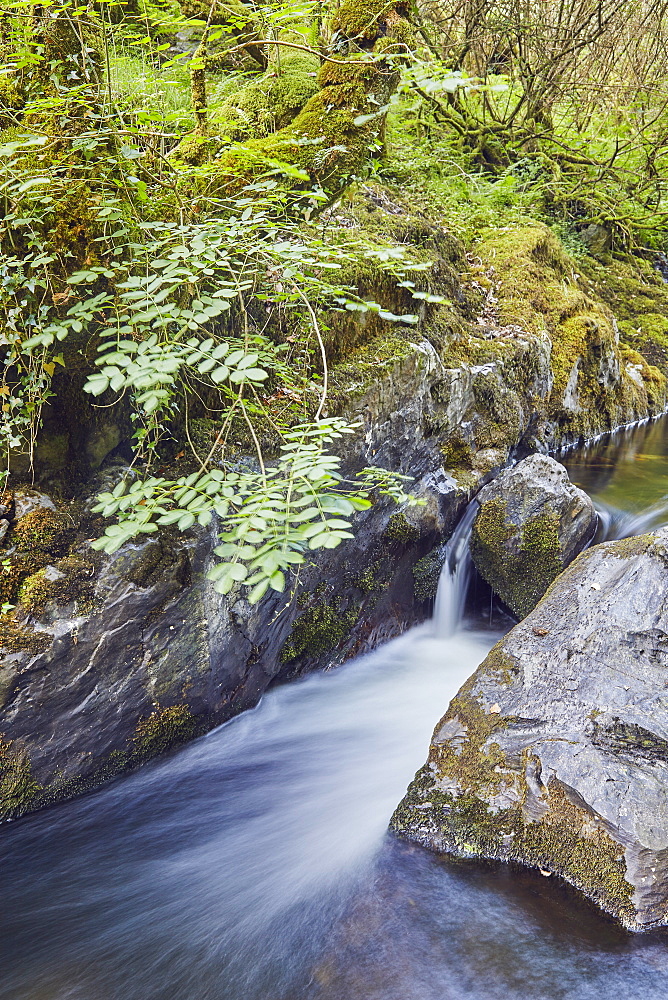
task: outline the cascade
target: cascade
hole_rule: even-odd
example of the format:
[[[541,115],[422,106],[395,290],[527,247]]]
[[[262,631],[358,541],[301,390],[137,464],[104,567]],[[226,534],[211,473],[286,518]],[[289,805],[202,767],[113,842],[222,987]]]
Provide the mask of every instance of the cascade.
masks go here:
[[[444,560],[439,581],[435,604],[433,622],[435,634],[438,638],[444,639],[453,635],[462,621],[467,592],[472,572],[472,562],[470,552],[470,541],[472,528],[479,504],[474,499],[469,505],[450,539],[444,547]]]

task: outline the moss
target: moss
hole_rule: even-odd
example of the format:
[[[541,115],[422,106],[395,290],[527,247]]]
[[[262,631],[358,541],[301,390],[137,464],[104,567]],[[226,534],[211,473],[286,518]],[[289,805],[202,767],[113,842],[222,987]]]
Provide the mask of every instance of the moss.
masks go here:
[[[540,790],[547,809],[539,819],[526,819],[523,810],[529,791],[525,775],[531,768],[540,784],[540,760],[524,750],[521,767],[509,767],[497,742],[492,739],[495,732],[513,720],[484,711],[476,698],[461,692],[436,730],[428,764],[418,774],[391,820],[396,832],[437,848],[461,854],[516,861],[561,875],[607,910],[629,924],[633,924],[633,888],[625,879],[624,848],[610,837],[593,815],[570,800],[559,782],[553,779]],[[443,744],[437,740],[444,723],[456,719],[462,726]],[[492,800],[505,790],[510,804],[499,808]],[[446,792],[438,785],[445,780]]]
[[[436,728],[430,751],[430,761],[435,767],[439,775],[455,778],[463,788],[472,789],[478,794],[486,791],[492,794],[510,780],[499,770],[505,759],[498,743],[489,740],[495,731],[506,726],[509,720],[500,714],[491,714],[486,712],[478,699],[468,693],[465,685],[451,702],[448,711]],[[456,718],[465,730],[464,735],[441,743],[437,742],[439,731],[445,723]]]
[[[260,174],[282,162],[290,165],[285,177],[295,187],[311,186],[315,182],[332,195],[338,194],[363,168],[372,152],[383,138],[384,114],[377,115],[378,108],[387,105],[400,77],[395,64],[381,57],[390,50],[402,49],[410,35],[408,23],[403,17],[408,5],[382,4],[369,9],[349,0],[337,12],[333,20],[335,36],[340,35],[338,51],[342,50],[344,38],[355,38],[357,52],[350,52],[350,60],[361,67],[347,65],[345,75],[324,69],[320,76],[321,88],[309,98],[291,122],[272,134],[251,138],[241,146],[224,151],[216,160],[185,180],[184,194],[235,193]],[[281,83],[268,81],[267,86],[284,89],[277,97],[282,100],[287,113],[294,109],[295,96],[288,81]],[[359,52],[360,47],[372,49],[376,58],[369,58],[368,51]],[[251,90],[254,103],[259,99],[258,90]],[[245,109],[235,109],[243,115]]]
[[[442,549],[436,548],[416,562],[412,568],[414,596],[419,603],[427,603],[435,600],[443,564],[443,554]]]
[[[308,609],[294,621],[291,631],[281,650],[280,661],[285,664],[304,654],[311,656],[320,656],[333,650],[348,635],[359,618],[360,610],[357,606],[343,609],[340,601],[329,603],[323,602]]]
[[[362,397],[382,379],[391,374],[401,362],[412,355],[416,355],[415,346],[410,340],[395,334],[390,336],[377,336],[347,354],[346,360],[334,365],[330,372],[330,409],[335,412],[339,412],[354,400]]]
[[[0,821],[19,816],[29,810],[41,788],[32,773],[30,758],[26,750],[15,741],[8,741],[0,734]]]
[[[552,345],[550,362],[554,378],[549,405],[552,415],[575,434],[589,433],[595,428],[619,422],[619,409],[624,408],[629,415],[646,409],[648,399],[651,407],[657,408],[665,397],[665,384],[657,371],[644,366],[641,370],[645,391],[626,375],[618,346],[615,320],[607,305],[593,298],[598,292],[597,285],[585,280],[552,233],[545,227],[533,224],[483,238],[476,248],[486,266],[493,269],[498,283],[499,319],[502,324],[517,327],[536,335],[548,334]],[[622,366],[622,378],[608,389],[605,371],[616,366]]]
[[[493,647],[479,668],[479,671],[487,674],[505,686],[510,685],[517,676],[519,671],[519,665],[515,658],[506,653],[504,640],[502,639]]]
[[[164,752],[176,745],[192,740],[196,733],[196,721],[188,705],[182,704],[163,708],[157,706],[149,716],[139,720],[132,741],[135,755],[142,759],[148,759]]]
[[[0,618],[0,649],[11,652],[26,651],[36,655],[44,651],[50,644],[53,638],[51,634],[20,625],[6,615]]]
[[[38,615],[49,601],[53,600],[63,603],[84,598],[91,599],[90,579],[95,569],[93,563],[81,558],[73,556],[61,560],[53,567],[44,567],[24,580],[18,591],[18,601],[31,615]],[[62,575],[53,580],[50,570],[54,568]]]
[[[406,545],[416,542],[420,536],[420,529],[411,523],[402,512],[396,512],[391,516],[383,534],[383,536],[386,540]]]
[[[558,531],[559,521],[554,513],[548,512],[528,520],[519,528],[506,519],[506,507],[502,499],[492,499],[482,504],[474,525],[471,542],[471,551],[481,574],[506,605],[520,617],[525,617],[536,605],[554,579],[563,569]]]
[[[249,135],[265,135],[284,127],[292,121],[307,102],[319,90],[316,75],[320,64],[316,57],[306,53],[292,52],[281,57],[280,75],[273,69],[260,79],[253,81],[236,94],[232,95],[212,113],[212,123],[226,131],[229,139],[238,140]]]
[[[632,536],[609,543],[606,547],[606,553],[617,558],[624,559],[632,558],[636,556],[644,555],[656,542],[656,536],[652,534],[644,534],[639,536]]]
[[[20,518],[14,527],[12,533],[12,539],[19,551],[29,551],[35,548],[52,552],[65,546],[73,527],[71,520],[65,515],[43,507],[39,507]]]
[[[344,0],[332,19],[332,30],[360,43],[374,41],[382,37],[388,29],[388,21],[392,22],[392,29],[396,27],[394,23],[397,17],[401,17],[408,12],[408,4],[388,2],[388,0],[373,0],[362,2],[358,0]]]
[[[471,469],[473,466],[474,453],[469,443],[465,441],[459,432],[456,431],[447,441],[442,450],[444,462],[446,468],[458,468]]]

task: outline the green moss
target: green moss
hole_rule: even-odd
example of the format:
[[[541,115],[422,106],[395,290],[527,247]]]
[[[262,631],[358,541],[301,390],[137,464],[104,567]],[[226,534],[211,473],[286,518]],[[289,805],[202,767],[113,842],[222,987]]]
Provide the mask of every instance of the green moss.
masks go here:
[[[0,821],[17,817],[29,810],[41,788],[32,773],[30,758],[26,750],[15,741],[7,741],[0,735]]]
[[[332,20],[332,30],[360,42],[364,41],[369,42],[381,38],[388,29],[388,20],[394,32],[396,26],[396,20],[408,11],[408,4],[387,2],[387,0],[373,0],[362,2],[358,0],[344,0]]]
[[[285,664],[304,654],[311,656],[320,656],[333,650],[349,633],[359,618],[360,610],[357,606],[343,609],[340,601],[329,603],[323,602],[308,609],[294,621],[291,631],[280,652],[280,661]]]
[[[506,519],[506,507],[502,499],[492,499],[482,504],[474,525],[471,542],[471,549],[476,565],[484,578],[507,606],[520,617],[525,617],[536,605],[554,579],[563,569],[558,531],[559,523],[557,516],[549,511],[527,521],[519,528]]]
[[[441,548],[436,548],[416,562],[412,568],[414,596],[417,601],[421,603],[431,602],[435,599],[437,591],[443,564],[443,556]]]
[[[606,546],[606,552],[610,555],[622,559],[626,559],[645,554],[653,546],[656,541],[656,536],[652,534],[646,534],[638,536],[632,536],[620,540],[616,540]]]
[[[554,235],[546,227],[533,224],[483,238],[477,249],[486,266],[493,269],[498,282],[500,322],[539,335],[547,333],[552,345],[550,362],[554,378],[549,406],[552,413],[574,433],[588,433],[606,417],[610,425],[619,419],[619,407],[625,407],[628,412],[643,411],[648,404],[655,409],[663,405],[666,388],[661,374],[647,364],[640,368],[644,386],[640,386],[625,374],[621,355],[617,343],[617,331],[614,317],[605,304],[593,298],[600,291],[595,283],[587,280],[576,269],[576,263],[568,257]],[[601,376],[601,362],[605,357],[622,368],[622,382],[612,389],[607,389]],[[577,406],[567,400],[567,391],[573,393]]]
[[[281,57],[280,76],[274,68],[260,79],[253,81],[236,94],[230,96],[212,114],[212,123],[225,131],[229,139],[238,140],[249,135],[266,135],[288,125],[318,89],[316,77],[320,64],[317,58],[309,54],[286,50],[290,53]]]
[[[43,507],[39,507],[20,518],[12,532],[12,539],[19,551],[29,551],[35,548],[48,551],[52,551],[62,548],[66,543],[73,527],[71,520],[65,515]]]
[[[367,343],[357,347],[348,353],[345,360],[333,366],[330,372],[330,408],[335,411],[339,411],[348,405],[353,400],[361,398],[381,380],[389,375],[407,358],[417,353],[414,345],[409,339],[396,335],[388,336],[375,336]]]
[[[456,431],[447,441],[442,450],[444,462],[446,468],[458,468],[471,469],[473,464],[474,453],[469,443],[466,442],[459,432]]]
[[[420,529],[409,521],[402,512],[396,512],[391,516],[383,534],[383,536],[386,540],[406,545],[416,542],[420,536]]]
[[[157,706],[150,716],[139,720],[132,741],[135,755],[142,759],[147,759],[164,752],[176,745],[189,741],[196,735],[196,721],[187,704],[181,704],[163,708]]]
[[[58,561],[55,569],[64,576],[55,580],[51,578],[49,567],[44,567],[24,580],[18,591],[18,601],[30,614],[38,615],[49,601],[54,600],[64,603],[84,597],[91,598],[90,580],[95,568],[92,563],[81,558],[72,556]]]
[[[464,691],[473,687],[473,678],[454,701],[435,733],[428,763],[418,774],[392,818],[392,826],[399,834],[457,854],[514,860],[561,875],[604,908],[629,924],[633,924],[633,888],[626,880],[624,850],[587,811],[573,804],[558,781],[552,780],[540,790],[547,809],[540,819],[526,820],[522,809],[530,793],[525,776],[529,767],[540,777],[540,761],[524,751],[522,765],[509,767],[498,744],[491,737],[511,720],[494,713],[485,713],[477,699]],[[455,719],[463,727],[442,744],[437,741],[443,724]],[[511,804],[500,808],[491,802],[504,789]],[[440,782],[453,789],[443,792]]]
[[[505,641],[503,638],[493,647],[479,668],[479,671],[489,675],[504,685],[510,685],[517,676],[519,671],[519,665],[515,658],[509,655],[505,649]]]

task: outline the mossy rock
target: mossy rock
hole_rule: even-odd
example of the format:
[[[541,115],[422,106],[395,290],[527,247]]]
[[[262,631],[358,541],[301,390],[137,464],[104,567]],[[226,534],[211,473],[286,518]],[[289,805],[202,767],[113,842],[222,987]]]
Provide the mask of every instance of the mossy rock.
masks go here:
[[[471,541],[471,553],[479,572],[505,604],[519,617],[524,617],[534,608],[552,582],[592,538],[597,525],[597,516],[589,497],[571,484],[563,466],[547,456],[534,455],[520,463],[483,489],[479,499],[480,507],[473,526]]]
[[[196,720],[187,704],[180,704],[163,708],[158,705],[149,716],[139,720],[132,741],[134,753],[138,758],[144,760],[158,755],[177,745],[187,742],[193,738],[197,729]]]
[[[0,820],[16,818],[29,810],[42,787],[34,778],[28,752],[15,741],[7,741],[0,733]]]
[[[553,418],[574,435],[585,434],[634,416],[663,406],[666,393],[665,380],[653,370],[641,369],[638,380],[627,373],[619,349],[616,319],[595,283],[584,278],[555,235],[545,226],[527,220],[527,224],[502,233],[496,232],[483,236],[476,249],[486,266],[492,268],[497,284],[499,324],[549,338],[551,345],[552,388],[548,408]]]
[[[334,650],[349,633],[359,618],[360,609],[356,607],[342,608],[340,600],[335,599],[332,603],[322,602],[309,608],[294,621],[289,635],[281,650],[280,659],[282,663],[288,663],[303,655],[320,656]]]
[[[23,581],[18,592],[18,601],[24,609],[33,615],[39,615],[49,602],[68,603],[85,597],[90,601],[92,597],[90,579],[96,570],[93,563],[80,557],[72,556],[58,561],[55,565],[47,565]]]

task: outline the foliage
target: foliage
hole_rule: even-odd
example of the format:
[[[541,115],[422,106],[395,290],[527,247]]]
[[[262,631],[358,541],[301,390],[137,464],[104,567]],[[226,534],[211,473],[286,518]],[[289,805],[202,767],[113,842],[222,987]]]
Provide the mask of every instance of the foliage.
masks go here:
[[[6,213],[0,265],[3,282],[3,429],[8,471],[13,453],[34,450],[44,404],[51,398],[59,367],[74,365],[87,372],[84,389],[105,408],[127,399],[136,425],[134,469],[110,493],[100,496],[99,512],[119,517],[96,546],[111,553],[132,536],[174,523],[180,530],[218,518],[221,530],[220,564],[211,571],[222,593],[243,582],[256,602],[269,587],[282,591],[288,573],[303,562],[307,552],[351,537],[350,522],[341,518],[368,504],[371,489],[407,502],[399,478],[379,470],[363,470],[352,484],[342,482],[339,459],[325,448],[352,428],[322,418],[326,401],[327,361],[320,331],[322,310],[372,312],[387,322],[415,324],[416,315],[393,313],[334,279],[342,268],[367,259],[424,298],[412,278],[429,264],[407,261],[401,246],[362,243],[353,234],[320,233],[310,219],[326,197],[316,186],[294,195],[280,181],[286,175],[305,179],[291,164],[268,160],[266,173],[228,200],[210,193],[202,172],[167,157],[190,123],[179,101],[143,100],[133,107],[133,95],[158,92],[130,86],[127,47],[146,46],[144,80],[182,72],[178,65],[155,70],[161,48],[131,21],[124,25],[122,54],[113,60],[106,18],[54,0],[51,13],[73,46],[46,81],[40,75],[44,55],[28,4],[11,5],[24,18],[13,23],[8,75],[28,84],[20,110],[12,111],[0,147],[5,172],[0,191]],[[185,418],[204,394],[206,411],[222,414],[215,444],[209,455],[194,454],[199,471],[172,479],[150,473],[175,425]],[[237,419],[248,425],[256,457],[242,460],[225,445]],[[268,465],[255,424],[269,421],[280,441],[278,461]],[[100,50],[79,48],[66,29],[71,14],[85,21]],[[264,25],[284,24],[312,12],[284,6],[260,10]],[[153,28],[182,26],[183,16],[153,11]],[[80,68],[90,59],[104,71],[82,82]],[[289,400],[282,414],[267,402],[279,397]]]
[[[236,469],[200,471],[172,482],[160,477],[121,483],[110,492],[101,495],[96,510],[106,516],[122,513],[122,521],[108,527],[104,537],[93,544],[111,554],[137,533],[153,533],[161,525],[175,525],[185,531],[196,523],[207,527],[215,516],[219,519],[221,543],[214,551],[222,560],[208,572],[218,592],[226,594],[239,582],[250,588],[249,601],[255,604],[269,588],[282,593],[286,585],[286,575],[304,563],[307,552],[322,548],[334,548],[343,540],[352,537],[350,514],[372,505],[368,494],[374,489],[401,502],[416,502],[401,489],[401,477],[373,467],[360,471],[354,484],[342,481],[339,458],[326,452],[325,446],[353,428],[339,420],[313,422],[286,432],[277,464],[252,470],[239,464]]]

